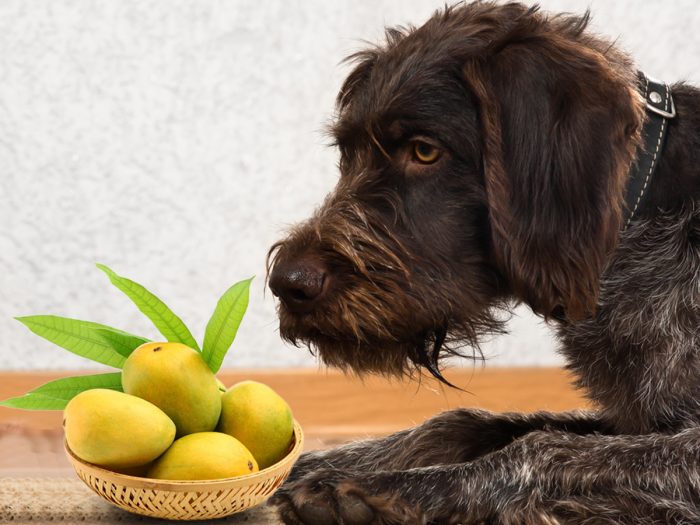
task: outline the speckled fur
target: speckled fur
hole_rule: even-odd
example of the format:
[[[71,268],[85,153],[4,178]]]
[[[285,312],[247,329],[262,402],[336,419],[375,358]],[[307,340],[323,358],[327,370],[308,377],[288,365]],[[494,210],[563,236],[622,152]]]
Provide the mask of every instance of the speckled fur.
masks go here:
[[[700,211],[692,208],[678,212],[661,214],[651,219],[641,220],[625,234],[602,280],[600,305],[595,316],[578,323],[562,325],[559,329],[568,366],[578,378],[578,383],[602,408],[603,415],[613,423],[617,432],[636,434],[680,429],[700,423],[700,259]]]

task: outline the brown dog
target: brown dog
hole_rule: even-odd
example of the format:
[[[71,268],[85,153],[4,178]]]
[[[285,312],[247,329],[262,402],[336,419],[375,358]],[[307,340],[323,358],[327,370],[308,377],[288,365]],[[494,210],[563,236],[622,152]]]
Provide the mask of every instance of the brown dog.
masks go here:
[[[357,371],[405,374],[424,367],[439,378],[438,358],[460,352],[464,344],[477,350],[480,336],[502,330],[502,317],[493,312],[520,301],[556,325],[569,366],[600,410],[588,413],[518,415],[461,410],[444,413],[420,426],[392,436],[303,456],[277,498],[285,522],[314,525],[338,523],[700,523],[700,210],[700,91],[680,83],[671,87],[677,115],[664,126],[636,199],[626,205],[633,169],[644,156],[649,93],[629,58],[607,41],[586,32],[587,17],[549,16],[522,5],[479,2],[440,11],[419,29],[388,30],[386,44],[352,56],[357,63],[338,96],[338,118],[333,130],[341,155],[339,184],[316,214],[271,250],[270,287],[279,298],[280,334],[289,341],[308,345],[327,364]]]

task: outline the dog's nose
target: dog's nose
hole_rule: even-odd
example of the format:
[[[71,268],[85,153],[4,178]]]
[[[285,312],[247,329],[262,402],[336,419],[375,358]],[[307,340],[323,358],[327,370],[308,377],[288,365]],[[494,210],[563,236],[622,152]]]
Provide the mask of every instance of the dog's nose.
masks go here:
[[[282,300],[287,308],[297,313],[306,313],[313,309],[314,305],[323,297],[328,287],[329,276],[326,267],[319,261],[307,258],[303,258],[295,260],[282,261],[275,264],[270,277],[269,286],[273,293]]]

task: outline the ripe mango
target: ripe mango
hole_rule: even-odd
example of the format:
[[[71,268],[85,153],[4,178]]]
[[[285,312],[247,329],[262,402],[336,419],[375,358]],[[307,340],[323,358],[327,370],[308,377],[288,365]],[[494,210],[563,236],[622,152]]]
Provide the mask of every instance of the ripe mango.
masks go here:
[[[149,478],[175,480],[201,480],[218,479],[239,476],[259,471],[256,461],[248,449],[236,439],[228,435],[216,432],[202,432],[185,436],[176,440],[168,450],[154,462],[147,474]]]
[[[283,398],[268,386],[254,381],[243,381],[232,386],[222,397],[222,412],[217,430],[235,437],[251,451],[262,470],[282,459],[287,454],[293,435],[293,419],[291,410]]]
[[[213,431],[216,426],[221,412],[221,395],[214,375],[199,353],[183,344],[170,342],[155,342],[142,344],[127,358],[122,370],[122,384],[124,392],[137,396],[154,404],[166,413],[175,423],[177,430],[177,437],[198,432]]]
[[[163,453],[174,441],[176,429],[174,423],[164,412],[154,405],[140,398],[108,389],[92,389],[80,393],[69,402],[64,411],[64,424],[66,440],[74,454],[85,461],[111,469],[121,470],[145,465]]]

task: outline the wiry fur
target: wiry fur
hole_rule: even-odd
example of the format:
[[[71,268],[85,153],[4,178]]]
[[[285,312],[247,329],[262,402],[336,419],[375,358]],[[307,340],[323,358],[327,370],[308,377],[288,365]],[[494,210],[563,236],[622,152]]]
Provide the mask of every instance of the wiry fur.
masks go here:
[[[378,372],[392,375],[412,373],[414,366],[432,366],[423,361],[429,353],[436,359],[440,354],[457,353],[457,346],[441,345],[434,354],[427,346],[434,344],[439,332],[450,329],[450,340],[478,346],[478,334],[500,330],[499,323],[480,307],[466,313],[463,322],[455,318],[453,312],[463,304],[479,304],[487,292],[457,275],[440,283],[435,278],[451,273],[448,263],[403,241],[377,209],[363,206],[356,200],[360,191],[364,197],[399,214],[399,195],[387,189],[378,188],[375,195],[371,186],[376,174],[360,174],[351,181],[342,181],[313,218],[291,234],[293,241],[273,246],[269,266],[273,265],[279,256],[290,257],[309,252],[321,257],[338,277],[335,287],[343,291],[334,301],[303,316],[295,315],[283,308],[279,309],[281,332],[284,338],[295,344],[302,343],[319,350],[324,361],[328,365],[361,372]],[[433,309],[426,309],[425,304],[435,305]],[[416,327],[426,327],[421,331],[416,331]],[[406,341],[406,333],[413,336]]]
[[[465,409],[443,413],[417,427],[388,437],[303,455],[277,498],[285,523],[309,525],[391,523],[444,524],[700,524],[700,146],[700,91],[684,84],[672,85],[678,116],[669,124],[666,148],[646,197],[629,229],[620,234],[626,176],[639,144],[644,115],[632,62],[609,42],[585,31],[587,17],[547,16],[520,4],[479,2],[441,10],[422,27],[388,31],[386,44],[354,55],[357,63],[338,96],[339,117],[333,129],[341,154],[339,185],[313,217],[271,250],[270,270],[299,258],[315,258],[327,268],[330,287],[313,311],[301,312],[279,305],[282,337],[314,348],[326,363],[353,370],[400,374],[422,366],[436,374],[438,357],[458,351],[459,342],[477,346],[481,335],[503,329],[495,310],[519,300],[556,325],[568,366],[598,408],[592,412],[501,414]],[[418,166],[407,157],[406,143],[416,136],[437,141],[445,154],[434,165]]]
[[[563,342],[562,348],[570,368],[578,378],[578,383],[602,409],[602,414],[613,423],[618,432],[628,434],[648,433],[695,426],[700,419],[700,246],[700,211],[693,207],[672,212],[660,213],[655,217],[641,220],[627,232],[611,260],[601,283],[600,303],[595,316],[574,324],[563,324],[558,330]]]

